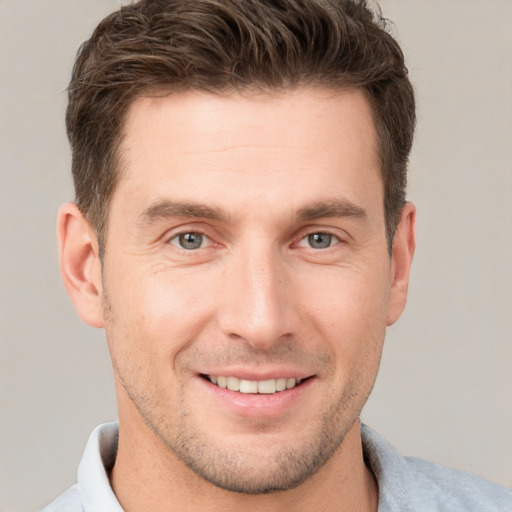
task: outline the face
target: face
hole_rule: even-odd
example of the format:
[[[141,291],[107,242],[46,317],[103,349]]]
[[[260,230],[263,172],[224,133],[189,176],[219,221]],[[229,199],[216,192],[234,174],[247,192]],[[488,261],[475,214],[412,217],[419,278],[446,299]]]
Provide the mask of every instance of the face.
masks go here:
[[[210,95],[195,92],[137,100],[129,110],[122,150],[124,172],[111,203],[102,278],[102,321],[107,333],[116,380],[121,424],[145,425],[156,436],[170,459],[180,460],[201,477],[222,488],[239,492],[258,493],[295,487],[339,455],[344,435],[353,427],[373,385],[379,363],[386,325],[397,319],[404,302],[395,289],[395,263],[388,253],[383,210],[383,188],[378,165],[376,136],[369,106],[362,92],[300,89],[270,96]]]

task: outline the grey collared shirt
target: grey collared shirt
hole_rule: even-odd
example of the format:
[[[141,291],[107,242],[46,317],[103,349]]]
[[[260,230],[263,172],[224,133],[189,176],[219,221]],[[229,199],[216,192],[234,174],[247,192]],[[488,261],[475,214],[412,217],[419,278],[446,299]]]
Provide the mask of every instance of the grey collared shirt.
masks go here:
[[[379,505],[378,512],[512,512],[512,491],[467,473],[447,468],[421,459],[402,456],[384,439],[364,424],[361,429],[365,460],[375,474],[379,487]],[[91,434],[78,470],[77,483],[40,512],[124,512],[110,485],[108,475],[114,463],[117,451],[118,431],[117,422],[98,426]]]

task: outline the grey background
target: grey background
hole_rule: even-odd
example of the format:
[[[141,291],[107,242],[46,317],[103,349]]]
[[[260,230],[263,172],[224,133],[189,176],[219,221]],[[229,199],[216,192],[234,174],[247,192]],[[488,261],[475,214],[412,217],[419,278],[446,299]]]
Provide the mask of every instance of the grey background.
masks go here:
[[[389,330],[381,371],[374,393],[362,417],[404,453],[422,456],[512,486],[512,161],[512,0],[382,0],[383,13],[396,22],[395,31],[404,48],[418,97],[419,120],[416,144],[411,163],[409,196],[418,206],[418,243],[408,306],[402,320]],[[66,87],[76,49],[102,17],[119,6],[117,0],[0,0],[0,487],[0,511],[22,512],[37,509],[75,481],[76,468],[88,435],[96,424],[116,418],[110,365],[102,333],[81,324],[65,294],[58,272],[55,236],[55,214],[60,203],[73,197],[69,169],[70,158],[63,126]]]

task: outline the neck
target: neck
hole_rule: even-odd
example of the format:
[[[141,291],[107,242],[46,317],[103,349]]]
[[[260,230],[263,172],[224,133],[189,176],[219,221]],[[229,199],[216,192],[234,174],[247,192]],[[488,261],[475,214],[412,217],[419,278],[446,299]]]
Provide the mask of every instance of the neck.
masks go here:
[[[259,495],[240,494],[223,490],[205,481],[182,463],[145,424],[135,425],[133,421],[123,423],[120,417],[119,449],[111,476],[112,487],[125,512],[141,512],[148,509],[154,512],[166,512],[171,510],[213,512],[241,509],[247,512],[277,512],[293,510],[297,512],[333,511],[344,512],[357,510],[363,512],[376,512],[378,507],[378,490],[377,483],[370,469],[365,466],[362,451],[359,420],[352,426],[335,454],[320,470],[301,485],[291,490]]]

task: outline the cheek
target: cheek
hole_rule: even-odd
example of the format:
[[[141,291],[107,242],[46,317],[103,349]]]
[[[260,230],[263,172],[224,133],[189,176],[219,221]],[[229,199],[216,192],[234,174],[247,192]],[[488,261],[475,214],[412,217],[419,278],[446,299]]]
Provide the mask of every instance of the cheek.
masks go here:
[[[318,286],[319,280],[303,281],[301,288],[302,301],[301,310],[301,317],[306,319],[328,344],[335,357],[338,365],[356,366],[364,361],[371,365],[378,364],[385,334],[387,316],[388,294],[387,281],[377,272],[370,278],[367,273],[350,271],[343,269],[336,269],[322,279],[322,286]]]
[[[199,281],[192,276],[179,276],[175,272],[148,272],[136,274],[126,272],[117,275],[117,280],[107,283],[106,292],[111,311],[109,325],[118,344],[130,344],[130,350],[146,357],[150,354],[157,354],[166,361],[173,359],[178,352],[193,342],[203,327],[212,310],[211,300],[200,290],[204,288],[204,283],[199,286]]]
[[[302,307],[305,313],[311,312],[316,316],[322,317],[325,325],[337,326],[341,324],[347,327],[370,329],[381,324],[385,326],[389,299],[389,284],[385,272],[366,272],[362,270],[350,268],[334,268],[324,272],[310,273],[300,272],[299,284],[296,288],[302,296]]]

